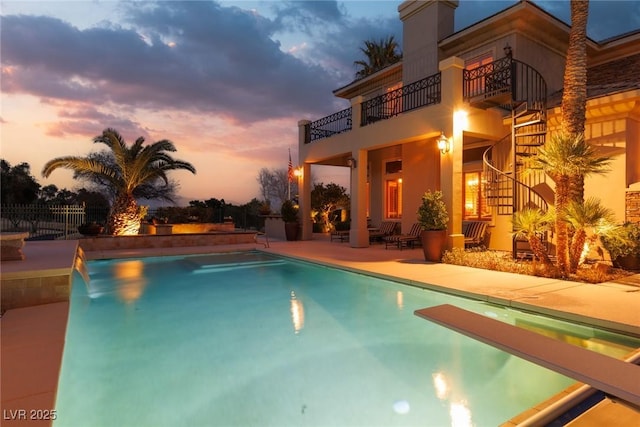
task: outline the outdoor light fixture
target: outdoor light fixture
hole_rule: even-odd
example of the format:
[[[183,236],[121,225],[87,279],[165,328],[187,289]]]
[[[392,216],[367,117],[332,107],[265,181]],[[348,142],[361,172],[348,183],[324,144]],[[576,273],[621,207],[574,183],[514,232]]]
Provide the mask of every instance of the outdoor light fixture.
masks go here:
[[[507,43],[503,49],[506,57],[511,58],[512,56],[512,50],[511,46]]]
[[[356,167],[356,159],[352,157],[349,157],[347,160],[347,164],[351,169],[355,169]]]
[[[445,136],[443,132],[440,133],[442,134],[438,137],[437,142],[438,149],[439,149],[442,155],[443,155],[449,152],[451,147],[450,148],[450,143],[449,139]]]
[[[299,167],[294,169],[294,176],[299,177],[303,176],[303,168],[301,167]]]

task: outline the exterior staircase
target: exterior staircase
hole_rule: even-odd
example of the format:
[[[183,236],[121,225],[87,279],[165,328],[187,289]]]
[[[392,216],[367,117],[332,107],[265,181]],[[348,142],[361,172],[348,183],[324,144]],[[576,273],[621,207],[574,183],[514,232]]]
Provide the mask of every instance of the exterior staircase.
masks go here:
[[[497,108],[511,117],[511,132],[485,151],[483,156],[485,183],[484,191],[489,205],[493,207],[498,215],[512,215],[516,212],[525,208],[539,208],[546,212],[548,204],[542,195],[535,190],[536,186],[545,182],[546,176],[541,170],[533,169],[527,165],[527,160],[536,153],[538,147],[544,145],[547,130],[546,121],[546,83],[540,74],[530,66],[508,56],[476,69],[465,71],[465,91],[469,80],[469,87],[476,90],[464,94],[472,105],[482,108]],[[533,256],[527,242],[514,239],[513,246],[513,258],[529,257]],[[548,242],[547,236],[543,235],[543,241]]]

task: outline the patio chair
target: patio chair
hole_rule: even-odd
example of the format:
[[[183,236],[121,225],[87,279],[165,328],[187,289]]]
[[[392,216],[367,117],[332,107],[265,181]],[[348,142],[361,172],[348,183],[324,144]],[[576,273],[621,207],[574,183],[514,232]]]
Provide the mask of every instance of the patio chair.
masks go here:
[[[334,230],[330,235],[330,241],[332,242],[335,240],[333,239],[338,240],[341,242],[347,241],[349,238],[349,234],[350,234],[349,230]]]
[[[486,221],[463,221],[462,228],[462,232],[465,237],[465,246],[466,248],[478,246],[485,244],[485,237],[487,232],[488,222]]]
[[[420,243],[420,236],[422,229],[420,223],[414,223],[411,227],[408,233],[404,234],[395,235],[384,237],[385,249],[387,249],[389,245],[393,245],[402,250],[403,247],[408,247],[413,248],[416,243]]]
[[[382,221],[379,228],[369,228],[369,239],[370,243],[377,241],[382,241],[385,237],[393,235],[396,233],[396,228],[398,223],[394,221]]]

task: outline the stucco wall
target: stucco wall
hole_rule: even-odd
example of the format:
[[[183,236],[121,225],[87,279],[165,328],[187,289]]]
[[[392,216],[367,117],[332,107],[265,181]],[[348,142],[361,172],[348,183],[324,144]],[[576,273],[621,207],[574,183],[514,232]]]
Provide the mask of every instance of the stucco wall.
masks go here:
[[[435,140],[430,139],[403,145],[403,208],[402,229],[405,233],[410,229],[411,225],[417,221],[417,209],[421,202],[421,198],[425,191],[430,190],[434,191],[440,188],[440,155]]]

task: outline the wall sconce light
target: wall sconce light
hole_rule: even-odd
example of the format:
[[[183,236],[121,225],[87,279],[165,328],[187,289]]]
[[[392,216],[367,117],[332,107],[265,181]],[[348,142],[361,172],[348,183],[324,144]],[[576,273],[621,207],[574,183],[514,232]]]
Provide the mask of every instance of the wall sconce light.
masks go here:
[[[303,168],[301,167],[299,167],[294,169],[294,176],[298,177],[298,178],[303,176]]]
[[[440,133],[442,134],[438,137],[437,142],[438,149],[439,149],[442,155],[443,155],[449,152],[451,147],[450,148],[450,143],[449,139],[445,136],[443,132]]]
[[[505,56],[508,58],[512,58],[512,49],[511,47],[507,42],[503,49],[504,51]]]
[[[347,160],[347,164],[351,169],[355,169],[357,165],[356,160],[355,158],[351,157],[350,156]]]

